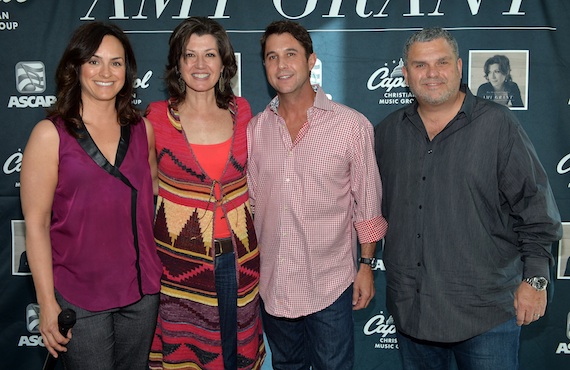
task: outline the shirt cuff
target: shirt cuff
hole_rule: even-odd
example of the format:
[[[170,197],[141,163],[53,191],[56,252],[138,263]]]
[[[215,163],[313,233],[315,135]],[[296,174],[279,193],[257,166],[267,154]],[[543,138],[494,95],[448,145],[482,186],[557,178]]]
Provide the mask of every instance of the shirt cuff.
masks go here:
[[[549,259],[545,258],[529,257],[525,257],[524,262],[523,279],[535,277],[544,277],[550,281]]]
[[[359,222],[355,222],[355,227],[358,237],[360,243],[371,243],[376,242],[384,238],[388,226],[387,222],[384,217],[379,216],[372,219]]]

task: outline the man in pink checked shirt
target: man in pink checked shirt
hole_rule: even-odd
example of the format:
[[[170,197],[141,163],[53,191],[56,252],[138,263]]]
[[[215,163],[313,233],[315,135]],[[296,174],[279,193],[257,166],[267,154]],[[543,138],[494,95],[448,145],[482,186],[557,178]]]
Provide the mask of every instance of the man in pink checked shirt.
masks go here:
[[[316,61],[309,32],[299,24],[291,21],[276,21],[267,27],[261,41],[263,59],[268,81],[278,94],[265,109],[251,120],[248,129],[248,182],[261,256],[260,290],[264,328],[272,354],[273,369],[352,369],[354,361],[354,328],[352,311],[367,307],[374,294],[373,266],[376,242],[384,237],[388,225],[381,213],[381,184],[373,147],[373,127],[363,115],[352,109],[329,100],[321,88],[310,84],[310,72]],[[360,242],[361,257],[357,269],[356,256],[357,237]]]

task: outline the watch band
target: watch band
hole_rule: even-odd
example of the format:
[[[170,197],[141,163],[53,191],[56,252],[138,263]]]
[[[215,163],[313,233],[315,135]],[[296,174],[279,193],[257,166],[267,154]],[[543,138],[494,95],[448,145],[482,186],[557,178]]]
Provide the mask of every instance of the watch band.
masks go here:
[[[365,258],[361,257],[360,259],[359,257],[359,263],[366,264],[372,267],[374,267],[376,263],[376,259],[375,257],[369,258]]]

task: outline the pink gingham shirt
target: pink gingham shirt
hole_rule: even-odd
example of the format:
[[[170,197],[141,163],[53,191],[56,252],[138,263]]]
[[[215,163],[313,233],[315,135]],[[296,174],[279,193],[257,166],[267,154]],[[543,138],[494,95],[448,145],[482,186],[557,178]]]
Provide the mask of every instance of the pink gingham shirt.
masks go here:
[[[295,318],[317,312],[331,305],[353,283],[356,273],[356,242],[369,243],[383,239],[388,225],[381,213],[381,183],[374,152],[373,126],[361,113],[328,99],[320,87],[315,88],[317,92],[313,106],[307,112],[308,119],[293,143],[283,118],[277,113],[278,97],[274,98],[265,110],[251,120],[248,127],[248,176],[250,196],[254,210],[254,222],[258,239],[261,258],[260,293],[268,313],[280,317]]]

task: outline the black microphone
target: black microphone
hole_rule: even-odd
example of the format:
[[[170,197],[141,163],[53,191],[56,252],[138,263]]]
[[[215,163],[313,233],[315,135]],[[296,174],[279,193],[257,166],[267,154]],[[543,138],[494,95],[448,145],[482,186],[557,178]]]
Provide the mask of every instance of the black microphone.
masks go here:
[[[73,327],[76,322],[76,314],[74,310],[70,309],[63,309],[58,316],[58,324],[60,333],[64,336],[67,336],[69,330]],[[59,357],[55,358],[52,354],[48,352],[43,368],[43,370],[51,370],[55,369],[55,366]]]

